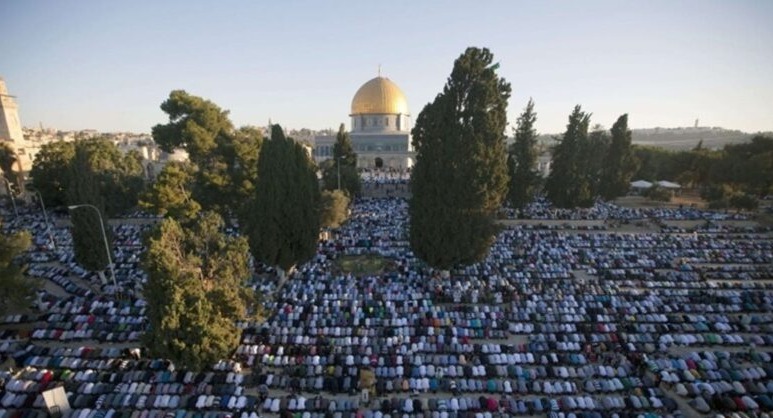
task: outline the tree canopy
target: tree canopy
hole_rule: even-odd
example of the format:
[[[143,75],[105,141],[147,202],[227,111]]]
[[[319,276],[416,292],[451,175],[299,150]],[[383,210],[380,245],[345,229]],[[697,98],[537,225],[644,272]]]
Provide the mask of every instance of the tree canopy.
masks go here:
[[[108,218],[105,209],[105,203],[101,188],[100,176],[99,172],[100,164],[94,164],[96,156],[94,152],[95,144],[79,141],[75,146],[75,154],[69,165],[67,199],[70,205],[90,205],[96,208],[99,214],[92,207],[86,206],[71,210],[70,217],[72,224],[72,235],[76,262],[86,269],[92,271],[103,271],[109,266],[109,259],[102,232],[104,230],[108,245],[112,254],[112,235],[107,224]]]
[[[244,208],[244,204],[253,194],[257,173],[257,161],[263,137],[262,131],[253,127],[243,127],[235,130],[227,112],[208,100],[189,94],[183,90],[173,90],[160,107],[169,117],[168,123],[155,125],[152,129],[153,138],[162,150],[169,152],[179,148],[183,149],[189,154],[190,161],[195,167],[195,180],[192,187],[193,199],[207,210],[215,210],[225,217],[239,215]]]
[[[315,253],[320,227],[319,211],[320,194],[315,165],[302,145],[285,136],[280,125],[272,125],[271,139],[262,144],[258,165],[258,176],[254,195],[248,215],[243,222],[249,238],[251,252],[256,260],[279,268],[285,271],[290,271],[298,264],[310,259]]]
[[[142,196],[140,203],[141,207],[162,216],[170,217],[179,221],[184,220],[193,220],[201,210],[201,206],[193,197],[192,189],[196,173],[196,168],[192,163],[172,161],[166,164],[154,181]]]
[[[73,187],[83,188],[82,180],[93,184],[92,193],[97,194],[104,204],[108,217],[116,216],[136,206],[139,194],[144,186],[144,173],[141,156],[136,152],[122,153],[113,142],[103,137],[88,139],[83,139],[72,142],[52,142],[42,146],[34,161],[31,173],[34,188],[39,192],[49,207],[55,207],[83,203],[84,199],[81,192],[70,191]],[[81,155],[76,163],[76,149]],[[84,179],[87,175],[92,178]]]
[[[510,205],[514,208],[523,208],[533,200],[538,186],[541,180],[537,167],[538,152],[537,147],[537,133],[534,127],[536,120],[533,100],[530,98],[522,114],[518,118],[515,130],[514,141],[509,150],[508,158],[509,188],[508,197]]]
[[[160,148],[167,152],[172,152],[179,147],[187,151],[191,160],[197,164],[206,163],[220,143],[229,141],[234,128],[228,117],[228,112],[223,110],[211,101],[189,94],[183,90],[173,90],[170,94],[168,99],[161,104],[161,108],[169,117],[169,122],[165,124],[157,124],[152,129],[153,138]]]
[[[28,232],[24,231],[11,234],[3,234],[0,237],[0,290],[0,315],[4,314],[15,308],[25,307],[25,304],[30,303],[35,293],[35,288],[29,279],[25,278],[22,272],[22,266],[15,262],[18,256],[29,248],[31,241],[31,237]]]
[[[507,171],[505,135],[507,105],[511,90],[510,85],[496,74],[498,64],[493,62],[493,55],[489,50],[470,47],[458,58],[442,92],[421,111],[412,132],[416,158],[411,181],[413,196],[410,202],[410,240],[412,251],[429,264],[440,269],[448,269],[457,264],[473,263],[485,257],[496,233],[495,217],[507,193],[508,175]]]
[[[327,190],[321,193],[320,223],[322,227],[336,228],[345,222],[348,216],[348,208],[350,201],[349,197],[341,190],[335,190],[331,191]]]
[[[24,190],[24,186],[20,170],[19,160],[13,148],[7,142],[0,142],[0,168],[11,186],[18,194]],[[17,165],[17,170],[14,172],[14,165]]]
[[[58,141],[44,144],[36,156],[30,174],[34,188],[41,194],[48,207],[57,207],[68,205],[67,194],[67,189],[69,177],[69,166],[75,154],[75,143]]]
[[[340,188],[352,197],[358,195],[361,189],[360,177],[356,168],[357,156],[353,149],[349,134],[345,129],[345,125],[341,123],[333,149],[333,158],[326,161],[322,164],[323,183],[326,190],[335,190]]]
[[[199,371],[230,355],[239,343],[239,332],[234,321],[245,318],[250,304],[254,302],[254,293],[245,285],[250,274],[248,245],[244,238],[227,236],[223,231],[224,221],[215,212],[204,212],[188,229],[172,218],[165,219],[146,239],[146,251],[143,256],[143,265],[148,274],[148,281],[144,289],[144,295],[147,302],[147,315],[150,326],[144,337],[152,355],[170,360],[186,369]]]
[[[632,150],[637,163],[637,170],[633,177],[652,181],[663,180],[674,180],[690,187],[700,188],[703,195],[710,200],[722,200],[721,196],[714,192],[721,189],[727,189],[726,196],[734,193],[749,194],[760,197],[773,193],[773,137],[762,135],[755,135],[749,142],[727,145],[721,150],[712,150],[701,147],[683,151],[670,151],[655,147],[633,146]],[[717,207],[722,207],[719,201]]]
[[[611,139],[603,163],[600,180],[600,195],[605,199],[610,200],[624,195],[628,192],[633,175],[637,168],[632,147],[632,133],[628,126],[628,115],[626,114],[620,116],[611,129]]]
[[[551,172],[546,180],[545,188],[547,196],[555,206],[566,208],[571,208],[579,206],[589,207],[593,202],[593,188],[587,171],[588,167],[586,158],[588,154],[588,132],[590,120],[590,115],[582,111],[581,107],[577,105],[570,116],[566,131],[552,150]]]

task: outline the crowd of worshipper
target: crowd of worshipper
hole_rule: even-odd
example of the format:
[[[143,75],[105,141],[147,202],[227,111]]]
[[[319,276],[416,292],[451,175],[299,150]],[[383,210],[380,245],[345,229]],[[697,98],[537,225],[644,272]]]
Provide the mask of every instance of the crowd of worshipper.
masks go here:
[[[593,206],[587,208],[565,209],[553,207],[545,196],[539,196],[524,208],[519,210],[507,207],[502,209],[503,216],[512,219],[561,220],[614,220],[627,221],[643,219],[668,220],[747,220],[747,215],[736,212],[703,210],[692,206],[674,208],[654,207],[626,207],[602,200],[596,200]]]
[[[367,185],[374,184],[408,184],[411,174],[411,169],[399,169],[386,167],[384,168],[364,168],[359,170],[360,177],[362,182]]]
[[[370,195],[382,195],[386,197],[405,197],[410,190],[409,185],[410,177],[411,173],[410,169],[397,169],[396,168],[365,168],[359,170],[361,182],[362,191]]]
[[[155,218],[139,215],[112,223],[117,285],[77,266],[72,255],[72,242],[64,218],[55,219],[49,229],[36,209],[23,207],[18,217],[4,212],[4,233],[28,228],[33,234],[33,247],[25,256],[27,276],[50,283],[37,293],[35,314],[0,317],[0,418],[46,416],[42,391],[62,385],[72,408],[65,416],[78,418],[227,417],[496,417],[515,416],[588,417],[674,417],[699,414],[770,416],[773,408],[773,239],[767,229],[741,230],[720,223],[736,216],[687,208],[634,210],[603,203],[576,213],[551,208],[543,200],[532,205],[531,216],[546,219],[700,219],[708,224],[689,232],[668,230],[638,233],[517,225],[502,230],[485,261],[445,272],[429,268],[411,253],[406,235],[407,203],[404,199],[357,199],[350,220],[319,243],[317,255],[281,282],[270,267],[257,265],[250,287],[271,297],[264,298],[269,317],[263,322],[240,321],[241,343],[232,356],[199,373],[183,370],[168,360],[147,358],[139,340],[147,325],[141,290],[145,277],[139,265],[142,233],[153,226]],[[342,259],[357,256],[378,257],[387,261],[379,271],[354,273],[343,269]]]

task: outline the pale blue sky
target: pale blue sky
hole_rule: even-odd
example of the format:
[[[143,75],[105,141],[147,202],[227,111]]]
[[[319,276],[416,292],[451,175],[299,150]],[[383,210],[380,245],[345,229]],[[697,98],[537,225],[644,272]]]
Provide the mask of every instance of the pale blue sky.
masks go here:
[[[158,107],[172,89],[184,89],[229,109],[235,125],[264,125],[269,118],[287,127],[321,129],[347,123],[351,98],[360,85],[377,75],[377,67],[405,91],[413,117],[442,89],[454,60],[468,46],[487,46],[501,64],[499,72],[513,85],[508,117],[512,125],[530,96],[534,98],[538,114],[537,129],[542,133],[560,133],[575,103],[594,114],[592,121],[609,127],[621,113],[629,113],[632,128],[691,126],[697,117],[702,124],[750,131],[773,130],[773,1],[685,1],[681,0],[611,1],[406,1],[147,1],[143,0],[87,1],[0,0],[0,74],[18,101],[23,125],[69,129],[148,132],[153,125],[167,120]]]

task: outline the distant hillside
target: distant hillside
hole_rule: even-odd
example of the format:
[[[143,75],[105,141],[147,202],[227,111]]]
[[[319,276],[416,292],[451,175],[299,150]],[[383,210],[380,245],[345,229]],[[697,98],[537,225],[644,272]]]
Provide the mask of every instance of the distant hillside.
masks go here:
[[[704,148],[713,149],[720,149],[729,144],[735,144],[749,141],[754,134],[747,133],[736,130],[729,130],[717,127],[691,127],[687,128],[662,128],[640,129],[633,130],[633,143],[635,144],[660,147],[673,150],[680,150],[693,149],[702,139]]]
[[[748,142],[755,135],[735,130],[729,130],[717,127],[684,127],[682,128],[657,128],[633,129],[633,143],[638,145],[659,147],[671,150],[686,150],[694,148],[702,139],[704,148],[715,149],[720,149],[728,144]],[[540,144],[553,145],[553,134],[539,135]],[[773,133],[766,133],[772,136]]]

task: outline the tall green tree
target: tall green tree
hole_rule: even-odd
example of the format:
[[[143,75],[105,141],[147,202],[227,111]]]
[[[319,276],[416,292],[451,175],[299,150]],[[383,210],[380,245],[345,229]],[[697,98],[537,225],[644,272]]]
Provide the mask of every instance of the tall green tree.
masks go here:
[[[91,159],[96,157],[93,152],[94,144],[86,141],[78,141],[75,146],[75,154],[69,165],[67,195],[68,205],[91,205],[99,209],[99,214],[90,207],[81,207],[70,211],[70,217],[72,224],[72,235],[76,262],[87,270],[100,272],[103,282],[105,281],[103,271],[109,266],[109,259],[102,232],[104,227],[109,249],[112,253],[112,235],[107,224],[108,218],[105,209],[105,202],[101,190],[99,164],[95,165]],[[103,222],[100,225],[100,215]]]
[[[179,221],[195,219],[201,210],[201,206],[193,197],[192,189],[194,185],[196,168],[192,163],[172,161],[166,164],[154,181],[142,196],[140,206],[144,209],[165,217],[170,217]]]
[[[727,171],[725,180],[740,189],[760,197],[773,193],[773,137],[761,135],[755,135],[749,143],[728,145],[725,148],[725,156]]]
[[[277,267],[285,272],[292,271],[295,266],[310,259],[315,253],[320,227],[319,209],[320,199],[320,192],[316,175],[316,167],[304,148],[293,140],[285,137],[283,130],[279,125],[272,125],[271,139],[262,144],[258,165],[258,178],[250,212],[251,216],[244,221],[249,240],[251,251],[256,260]]]
[[[605,164],[605,157],[608,153],[610,143],[610,139],[608,134],[602,125],[596,124],[588,135],[586,140],[581,143],[580,150],[579,170],[585,178],[585,182],[589,185],[591,199],[600,195],[601,181]]]
[[[148,281],[144,289],[149,327],[143,337],[153,356],[172,360],[176,364],[186,369],[200,371],[229,356],[238,345],[240,333],[234,321],[246,318],[249,306],[256,300],[245,284],[250,275],[248,246],[244,237],[230,237],[223,232],[224,221],[215,212],[204,212],[188,229],[172,218],[165,219],[146,239],[146,251],[143,256],[143,265],[148,274]]]
[[[411,183],[413,194],[409,207],[410,217],[410,244],[416,255],[432,266],[446,270],[457,264],[468,264],[484,259],[496,235],[495,215],[506,197],[508,180],[505,135],[507,105],[511,90],[509,83],[497,75],[498,63],[493,63],[493,55],[489,50],[470,47],[458,58],[443,90],[431,103],[427,104],[419,115],[412,133],[416,157]]]
[[[355,167],[357,160],[357,155],[354,151],[349,133],[345,129],[345,125],[341,122],[337,135],[333,150],[333,155],[335,159],[340,159],[342,165],[346,166]]]
[[[30,174],[34,188],[40,193],[48,207],[58,207],[67,205],[67,185],[69,177],[69,165],[73,158],[75,153],[75,142],[66,142],[58,141],[44,144],[36,156]]]
[[[634,179],[641,179],[651,181],[655,181],[667,179],[676,179],[680,171],[677,166],[675,156],[676,152],[657,147],[649,146],[634,145],[632,148],[635,160],[639,163],[637,165],[638,169],[634,175]]]
[[[110,142],[102,142],[110,151],[110,157],[114,166],[108,169],[104,169],[99,172],[101,180],[101,191],[105,199],[105,206],[108,216],[115,217],[137,206],[139,197],[145,186],[145,177],[141,154],[133,150],[125,154],[121,153],[115,145]]]
[[[168,99],[161,104],[161,109],[169,116],[169,122],[165,124],[157,124],[151,129],[154,140],[163,151],[172,152],[178,148],[184,148],[188,153],[190,160],[199,165],[208,163],[219,143],[231,140],[233,125],[228,117],[228,113],[212,102],[190,94],[183,90],[173,90],[170,94]]]
[[[571,208],[581,206],[590,206],[593,202],[592,186],[586,173],[583,169],[583,156],[588,139],[588,130],[591,116],[582,111],[581,107],[577,105],[569,117],[566,131],[552,150],[551,172],[546,180],[545,189],[547,196],[554,205],[563,208]]]
[[[32,301],[35,291],[35,287],[31,281],[23,276],[22,266],[16,262],[18,256],[28,249],[31,243],[31,237],[28,232],[23,231],[12,234],[3,234],[0,237],[0,290],[0,315],[4,314],[16,308],[23,308]]]
[[[232,142],[221,147],[223,155],[229,168],[229,172],[232,188],[231,194],[238,202],[247,202],[254,194],[255,183],[257,179],[257,164],[259,157],[261,147],[264,140],[263,130],[250,126],[244,126],[235,131]]]
[[[605,199],[610,200],[626,194],[630,187],[630,183],[637,168],[637,163],[634,157],[632,146],[632,133],[628,126],[628,114],[623,114],[617,120],[611,128],[611,141],[605,157],[602,170],[600,192],[601,196]]]
[[[361,187],[360,177],[356,168],[357,156],[353,149],[349,134],[345,129],[345,125],[341,123],[333,149],[333,158],[325,162],[322,166],[323,183],[326,190],[334,190],[339,189],[343,190],[350,196],[355,196],[360,193]]]
[[[508,153],[509,191],[508,196],[510,204],[513,208],[521,209],[533,200],[541,179],[537,166],[538,151],[537,146],[537,133],[534,125],[537,117],[534,111],[534,101],[530,98],[522,114],[518,117],[516,127],[514,131],[514,142],[511,146]]]
[[[81,160],[77,163],[82,165],[79,169],[85,169],[92,178],[90,180],[96,184],[96,193],[102,196],[108,216],[116,216],[136,206],[139,194],[144,186],[144,173],[141,156],[136,152],[122,153],[112,141],[103,137],[83,139],[72,142],[55,142],[44,145],[36,157],[31,172],[35,189],[39,191],[49,207],[54,207],[82,203],[69,198],[71,181],[76,181],[84,174],[73,169],[76,148],[81,150]]]
[[[232,215],[239,215],[244,208],[244,203],[252,196],[257,174],[256,163],[263,137],[259,128],[245,127],[235,130],[227,112],[208,100],[189,94],[182,90],[173,90],[160,107],[169,117],[168,123],[155,125],[152,130],[154,139],[164,151],[171,152],[175,149],[181,148],[187,151],[191,162],[197,167],[194,197],[205,209],[217,211],[227,219]]]
[[[81,152],[78,162],[74,157],[70,164],[70,183],[68,189],[73,187],[72,182],[78,182],[86,172],[93,178],[89,180],[97,184],[96,193],[100,195],[103,201],[105,211],[109,217],[114,217],[137,205],[138,196],[144,185],[144,172],[139,154],[135,152],[123,154],[111,140],[103,137],[79,140],[75,142],[76,157]],[[79,204],[80,200],[67,199],[69,204]],[[74,170],[74,163],[81,165]]]

